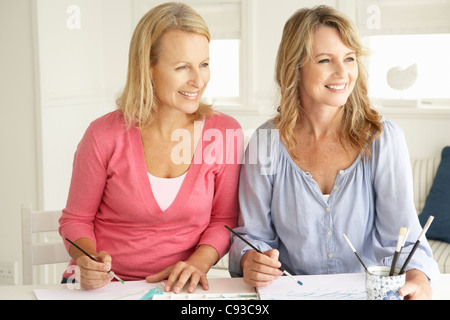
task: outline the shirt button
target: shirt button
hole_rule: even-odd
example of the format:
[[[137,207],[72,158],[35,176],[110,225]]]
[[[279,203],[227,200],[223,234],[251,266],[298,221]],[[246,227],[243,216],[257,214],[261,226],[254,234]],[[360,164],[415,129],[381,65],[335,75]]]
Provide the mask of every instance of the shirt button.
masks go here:
[[[338,186],[334,186],[334,190],[338,190]]]
[[[330,208],[328,206],[326,209],[327,212],[330,212]]]
[[[329,253],[328,256],[331,260],[332,259],[334,255],[331,253]]]
[[[334,233],[330,230],[328,232],[329,237],[330,236]]]
[[[344,170],[340,170],[339,173],[340,174],[342,175],[346,172]]]

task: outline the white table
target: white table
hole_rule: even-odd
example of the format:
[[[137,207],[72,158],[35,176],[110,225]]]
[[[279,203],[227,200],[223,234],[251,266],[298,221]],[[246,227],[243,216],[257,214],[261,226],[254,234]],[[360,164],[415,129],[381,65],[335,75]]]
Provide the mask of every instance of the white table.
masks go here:
[[[0,300],[36,300],[35,289],[54,289],[69,290],[67,284],[56,284],[52,285],[27,285],[5,286],[0,286]],[[205,291],[198,286],[195,293],[205,292],[213,294],[250,293],[255,293],[254,288],[244,283],[243,278],[212,278],[207,280],[211,289]],[[186,288],[184,288],[180,295],[183,294],[187,294]]]
[[[0,286],[0,300],[36,300],[36,296],[34,292],[35,289],[62,289],[67,288],[65,284],[59,284],[55,285],[27,285],[5,286]],[[252,288],[243,282],[242,278],[209,278],[210,289],[209,292],[214,293],[223,293],[254,292]],[[433,300],[450,300],[450,274],[441,274],[440,279],[435,282],[433,289]]]

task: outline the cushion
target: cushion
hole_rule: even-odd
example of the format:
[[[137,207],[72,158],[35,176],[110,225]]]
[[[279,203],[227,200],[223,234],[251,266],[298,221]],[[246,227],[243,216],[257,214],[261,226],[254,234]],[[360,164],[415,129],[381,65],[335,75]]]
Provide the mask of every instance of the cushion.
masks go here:
[[[443,241],[450,243],[450,146],[448,146],[443,149],[440,163],[435,177],[424,207],[422,212],[419,216],[419,221],[423,227],[431,214],[434,218],[433,222],[427,232],[426,237],[429,239],[433,239]]]

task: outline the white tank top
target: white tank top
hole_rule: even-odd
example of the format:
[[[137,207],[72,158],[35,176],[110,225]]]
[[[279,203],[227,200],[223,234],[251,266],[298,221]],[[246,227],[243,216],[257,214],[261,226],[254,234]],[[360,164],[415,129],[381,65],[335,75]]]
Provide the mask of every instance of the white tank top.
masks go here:
[[[187,172],[179,177],[173,178],[164,178],[156,177],[148,173],[149,179],[153,194],[156,200],[162,211],[167,210],[175,199],[180,189],[185,177]]]

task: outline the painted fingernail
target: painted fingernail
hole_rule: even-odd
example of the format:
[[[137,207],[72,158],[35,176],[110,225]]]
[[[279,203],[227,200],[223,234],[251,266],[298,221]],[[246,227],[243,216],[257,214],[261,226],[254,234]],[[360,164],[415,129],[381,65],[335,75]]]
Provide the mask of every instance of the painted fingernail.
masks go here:
[[[178,286],[174,288],[174,293],[179,293],[181,291],[179,287]]]

